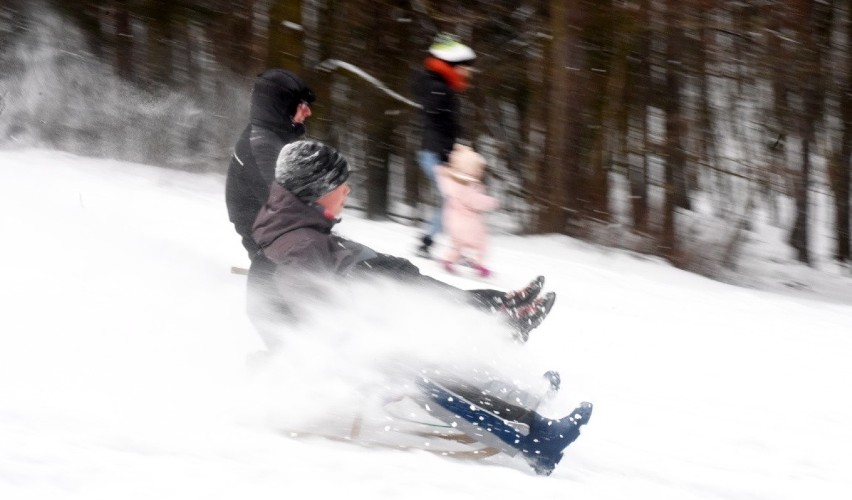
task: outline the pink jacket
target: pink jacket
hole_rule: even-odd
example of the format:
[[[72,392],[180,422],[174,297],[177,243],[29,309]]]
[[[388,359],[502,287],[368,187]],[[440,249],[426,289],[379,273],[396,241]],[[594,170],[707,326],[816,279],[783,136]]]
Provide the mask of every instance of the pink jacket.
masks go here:
[[[483,214],[494,210],[500,205],[494,197],[487,195],[481,182],[472,181],[465,184],[460,182],[450,175],[446,167],[439,167],[437,178],[439,188],[444,199],[443,212],[443,224],[454,246],[461,248],[468,248],[482,250],[487,246],[487,230]]]

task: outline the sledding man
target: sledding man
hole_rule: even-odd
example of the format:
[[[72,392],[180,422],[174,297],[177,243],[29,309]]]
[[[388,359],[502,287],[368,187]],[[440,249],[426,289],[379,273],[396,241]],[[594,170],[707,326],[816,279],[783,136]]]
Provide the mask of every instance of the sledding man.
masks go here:
[[[526,341],[531,330],[540,325],[554,305],[555,293],[540,295],[544,277],[539,277],[521,290],[507,293],[496,290],[462,290],[421,274],[418,268],[406,259],[380,253],[366,246],[341,237],[332,232],[350,192],[348,182],[349,166],[345,158],[330,147],[317,141],[301,140],[284,146],[279,156],[268,200],[258,214],[252,235],[269,265],[252,267],[249,274],[248,311],[270,351],[280,348],[282,324],[299,320],[299,304],[312,295],[323,297],[322,284],[347,280],[388,278],[441,291],[468,303],[488,313],[501,315],[510,326],[518,342]],[[495,397],[488,391],[453,381],[447,382],[421,373],[416,384],[429,402],[428,409],[438,418],[454,425],[472,437],[511,455],[521,453],[538,473],[549,474],[561,458],[563,449],[579,436],[579,429],[590,417],[592,405],[585,403],[563,419],[553,420]]]

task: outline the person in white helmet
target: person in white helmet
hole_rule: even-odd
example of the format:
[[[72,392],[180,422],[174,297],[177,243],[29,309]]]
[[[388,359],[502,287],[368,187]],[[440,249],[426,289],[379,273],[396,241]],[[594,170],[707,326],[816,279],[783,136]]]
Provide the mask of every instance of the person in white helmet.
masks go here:
[[[442,163],[446,163],[456,141],[461,135],[459,94],[467,90],[472,74],[472,66],[476,58],[475,52],[450,35],[439,34],[429,49],[429,54],[424,60],[422,72],[417,76],[413,90],[422,108],[421,112],[423,132],[421,147],[417,154],[418,163],[423,172],[429,178],[438,197],[438,201],[428,227],[422,237],[417,251],[420,256],[430,258],[430,249],[436,236],[442,232],[442,199],[437,183],[437,167]]]

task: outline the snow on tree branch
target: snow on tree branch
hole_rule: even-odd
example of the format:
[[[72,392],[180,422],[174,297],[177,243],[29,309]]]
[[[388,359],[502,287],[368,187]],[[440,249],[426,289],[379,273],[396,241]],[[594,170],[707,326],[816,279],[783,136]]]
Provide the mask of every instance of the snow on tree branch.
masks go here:
[[[388,87],[383,83],[360,68],[352,64],[335,59],[328,59],[316,66],[323,71],[333,71],[337,69],[342,69],[350,72],[360,77],[375,87],[389,96],[399,101],[412,107],[420,109],[421,105],[397,93]]]

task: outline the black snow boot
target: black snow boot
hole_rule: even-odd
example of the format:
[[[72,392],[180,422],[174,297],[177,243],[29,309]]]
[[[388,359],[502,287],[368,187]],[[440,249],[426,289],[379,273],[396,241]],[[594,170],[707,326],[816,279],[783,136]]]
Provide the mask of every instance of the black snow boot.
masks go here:
[[[549,313],[555,303],[556,295],[554,292],[548,292],[543,296],[537,298],[531,302],[515,308],[510,308],[506,310],[509,321],[515,330],[516,339],[522,342],[526,342],[529,337],[529,332],[536,328],[542,323]]]
[[[418,246],[417,253],[418,256],[423,258],[430,259],[431,258],[430,249],[434,242],[432,237],[428,234],[421,237],[421,244]]]
[[[543,287],[545,278],[542,276],[538,276],[523,288],[515,291],[506,292],[490,289],[486,289],[470,290],[469,292],[473,297],[476,305],[484,310],[492,312],[504,312],[510,309],[516,309],[529,303],[537,298]]]
[[[507,308],[516,308],[531,302],[539,295],[543,287],[545,279],[544,276],[538,276],[525,287],[519,290],[506,293],[506,294],[502,299],[502,305]]]

